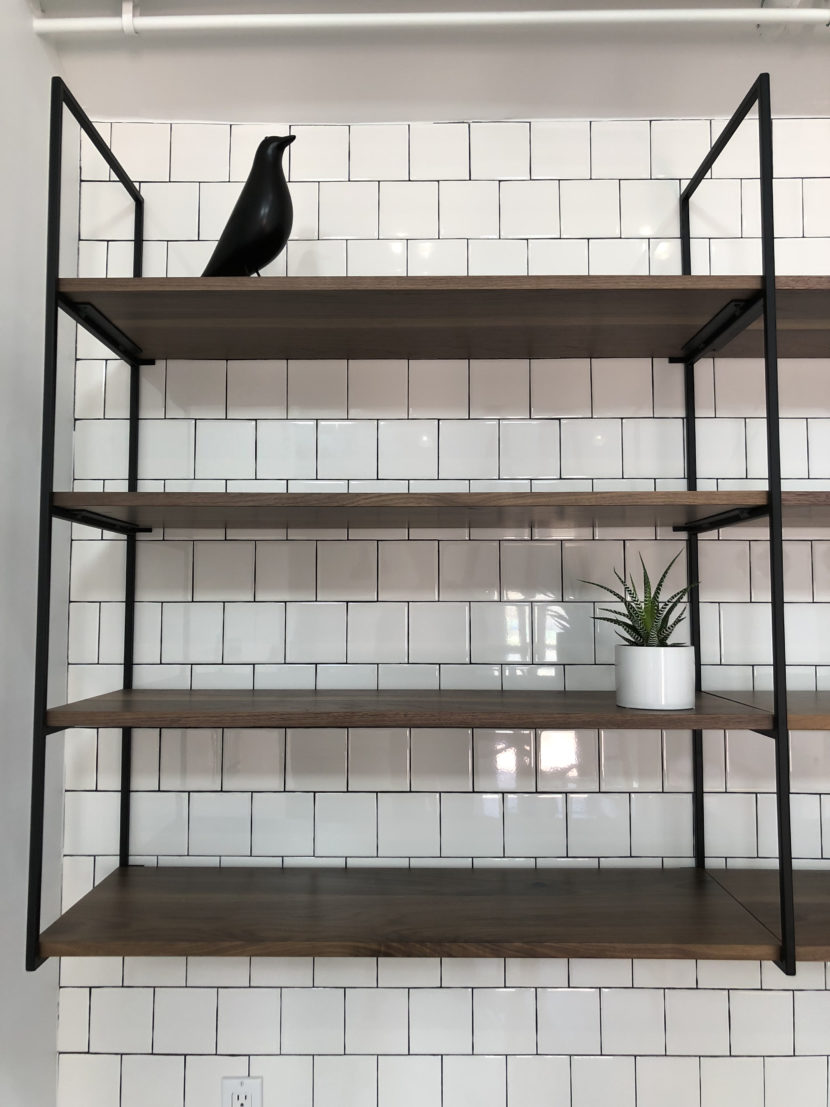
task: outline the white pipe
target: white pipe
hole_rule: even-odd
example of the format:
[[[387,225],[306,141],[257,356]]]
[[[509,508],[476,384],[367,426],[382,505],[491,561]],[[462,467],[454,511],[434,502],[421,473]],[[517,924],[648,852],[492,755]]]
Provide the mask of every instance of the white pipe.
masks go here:
[[[829,9],[758,8],[691,9],[663,9],[524,11],[458,11],[343,13],[288,13],[169,15],[147,16],[136,13],[129,22],[131,31],[120,17],[33,17],[33,28],[39,35],[62,35],[220,31],[367,30],[386,29],[590,26],[651,25],[784,25],[788,24],[830,26]]]

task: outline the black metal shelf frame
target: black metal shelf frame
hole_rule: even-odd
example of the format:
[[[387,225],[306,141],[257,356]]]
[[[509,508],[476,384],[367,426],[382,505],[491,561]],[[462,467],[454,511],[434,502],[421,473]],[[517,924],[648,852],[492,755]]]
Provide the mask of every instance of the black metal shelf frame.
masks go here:
[[[773,659],[774,721],[771,731],[759,731],[775,740],[779,851],[779,880],[782,946],[778,965],[787,975],[795,974],[795,948],[790,810],[789,747],[786,694],[780,457],[774,253],[772,135],[769,75],[761,73],[680,196],[682,273],[691,275],[690,199],[743,121],[757,104],[758,113],[761,199],[762,293],[745,301],[731,301],[669,360],[684,365],[686,474],[688,490],[697,489],[696,420],[694,369],[696,362],[718,351],[763,314],[769,494],[767,507],[722,512],[673,529],[686,534],[688,578],[691,583],[699,579],[698,534],[763,516],[769,519]],[[46,738],[55,729],[46,726],[52,537],[52,518],[62,518],[126,535],[125,606],[123,688],[133,688],[136,532],[143,529],[92,513],[63,512],[52,508],[57,360],[57,318],[61,308],[130,366],[128,491],[137,489],[140,365],[149,363],[138,346],[91,305],[71,305],[58,295],[63,108],[68,109],[135,203],[133,277],[142,276],[143,198],[63,81],[55,76],[52,83],[50,136],[42,460],[39,517],[37,628],[26,969],[32,971],[45,961],[39,952],[44,814]],[[702,730],[692,734],[694,851],[696,867],[705,868],[704,796]],[[129,865],[131,728],[123,728],[121,746],[119,865]],[[695,648],[697,690],[701,691],[700,634],[700,600],[694,587],[689,600],[690,637]]]
[[[780,442],[773,197],[772,125],[769,74],[761,73],[682,192],[680,199],[681,254],[683,275],[691,275],[690,200],[749,113],[757,106],[761,215],[762,293],[745,301],[732,301],[692,338],[676,361],[684,364],[687,489],[697,489],[696,413],[694,372],[696,362],[721,350],[730,340],[762,315],[763,319],[768,479],[768,506],[755,514],[768,516],[771,595],[773,700],[773,728],[765,732],[775,743],[781,946],[779,966],[786,975],[796,974],[790,802],[789,735],[787,711]],[[693,814],[695,865],[705,869],[705,837],[702,731],[692,731],[693,771]],[[688,583],[699,581],[698,535],[708,529],[742,520],[721,517],[674,529],[687,531]],[[692,588],[689,603],[690,637],[695,649],[697,690],[701,691],[700,635],[700,604],[698,588]]]
[[[46,761],[46,741],[51,730],[45,723],[48,700],[49,638],[51,598],[52,520],[59,516],[51,507],[54,473],[59,309],[67,309],[58,294],[60,247],[61,173],[63,141],[64,109],[68,110],[134,203],[133,246],[133,276],[141,277],[143,248],[143,196],[61,78],[52,77],[51,92],[46,265],[44,371],[40,491],[31,798],[26,951],[26,969],[32,971],[44,962],[39,950],[41,912]],[[128,490],[136,491],[138,466],[139,360],[132,349],[113,346],[113,336],[90,327],[90,320],[74,315],[78,322],[89,329],[130,366]],[[124,688],[133,687],[136,540],[134,531],[126,535],[125,602],[123,673]],[[129,856],[131,729],[123,729],[121,744],[120,863],[127,864]]]

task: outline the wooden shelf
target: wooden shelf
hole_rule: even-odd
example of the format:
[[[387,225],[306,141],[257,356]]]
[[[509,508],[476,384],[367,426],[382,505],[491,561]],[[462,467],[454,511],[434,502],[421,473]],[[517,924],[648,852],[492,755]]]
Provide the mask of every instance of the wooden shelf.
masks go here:
[[[729,302],[754,298],[761,289],[760,277],[700,276],[539,276],[531,277],[146,278],[62,279],[58,291],[64,302],[92,305],[141,348],[144,357],[201,359],[264,358],[673,357],[681,354],[683,346]],[[779,355],[783,357],[830,356],[830,277],[780,277],[777,281]],[[758,320],[729,344],[729,356],[763,356],[761,324]]]
[[[767,505],[766,491],[631,491],[608,492],[448,493],[385,493],[61,492],[53,494],[53,509],[62,516],[67,512],[92,526],[101,524],[96,515],[144,528],[209,529],[265,529],[289,527],[320,529],[411,527],[483,527],[515,530],[532,527],[562,530],[598,526],[612,527],[679,526],[728,511],[757,510]],[[782,494],[784,527],[819,530],[830,526],[830,491],[791,491]]]
[[[466,956],[710,958],[769,960],[779,957],[775,872],[757,870],[704,872],[693,869],[502,869],[250,868],[132,868],[116,870],[40,936],[44,956]],[[796,927],[799,959],[830,960],[830,876],[813,871],[796,873]]]
[[[497,528],[615,526],[671,525],[690,522],[728,510],[763,507],[767,501],[766,491],[622,491],[610,492],[500,493],[274,493],[82,492],[53,494],[53,506],[60,511],[88,512],[144,527],[209,528],[254,528],[295,527],[322,528],[412,526],[439,527],[477,526]]]
[[[625,709],[616,706],[613,692],[433,690],[402,691],[390,690],[118,690],[47,710],[47,726],[59,729],[77,727],[175,727],[198,728],[245,727],[466,727],[664,729],[768,729],[772,724],[772,711],[738,702],[726,694],[700,694],[695,709],[686,711]]]
[[[787,696],[788,708],[788,724],[790,730],[830,730],[830,690],[825,691],[789,691]],[[768,712],[773,711],[773,693],[764,691],[727,691],[718,694],[736,702]]]

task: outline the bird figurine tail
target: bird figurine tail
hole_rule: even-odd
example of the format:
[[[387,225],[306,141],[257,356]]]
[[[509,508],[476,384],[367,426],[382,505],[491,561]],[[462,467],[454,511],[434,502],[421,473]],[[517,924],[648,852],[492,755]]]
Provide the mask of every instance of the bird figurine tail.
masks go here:
[[[282,163],[283,153],[297,136],[290,135],[285,137],[273,136],[263,139],[256,152],[251,170],[204,272],[203,277],[236,276],[250,276],[259,272],[279,255],[287,243],[293,224],[293,207]]]

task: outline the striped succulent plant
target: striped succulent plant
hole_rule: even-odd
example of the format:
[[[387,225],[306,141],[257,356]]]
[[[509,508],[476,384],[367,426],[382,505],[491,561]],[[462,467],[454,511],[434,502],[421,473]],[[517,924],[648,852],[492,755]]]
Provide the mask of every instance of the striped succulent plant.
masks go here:
[[[596,582],[585,581],[609,593],[622,604],[623,611],[608,607],[598,609],[606,614],[596,614],[593,619],[615,625],[617,633],[626,645],[645,647],[677,645],[669,641],[671,635],[685,616],[685,608],[678,613],[678,609],[688,595],[691,586],[682,588],[665,599],[661,599],[663,586],[670,570],[680,554],[678,553],[668,564],[653,588],[641,555],[640,557],[643,575],[642,597],[638,592],[633,576],[627,582],[615,569],[615,575],[622,586],[622,592]]]

